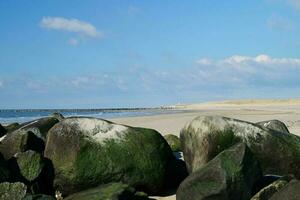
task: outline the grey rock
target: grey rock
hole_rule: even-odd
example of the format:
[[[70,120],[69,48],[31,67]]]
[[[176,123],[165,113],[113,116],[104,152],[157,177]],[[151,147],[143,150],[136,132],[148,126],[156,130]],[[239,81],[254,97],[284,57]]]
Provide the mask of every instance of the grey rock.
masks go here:
[[[251,193],[255,182],[261,178],[262,174],[258,162],[254,157],[249,148],[243,143],[239,143],[224,151],[219,154],[212,160],[196,171],[190,174],[180,185],[177,191],[176,198],[178,200],[213,200],[211,199],[220,200],[249,200],[251,197]]]

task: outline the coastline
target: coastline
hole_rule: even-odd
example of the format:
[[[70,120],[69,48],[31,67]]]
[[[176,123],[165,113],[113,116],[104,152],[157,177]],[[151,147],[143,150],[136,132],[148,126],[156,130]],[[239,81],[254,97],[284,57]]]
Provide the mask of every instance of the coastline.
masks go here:
[[[258,102],[254,101],[249,103],[249,101],[234,103],[236,102],[214,102],[195,104],[189,104],[172,106],[172,109],[163,109],[165,108],[155,109],[161,112],[152,113],[151,115],[133,116],[106,118],[105,119],[121,124],[137,127],[142,127],[155,129],[163,135],[169,134],[180,135],[180,130],[189,122],[197,116],[212,115],[216,115],[239,119],[255,123],[256,122],[268,120],[277,119],[285,123],[292,134],[300,135],[300,101],[292,102],[294,101],[288,101]],[[151,196],[150,199],[163,200],[175,200],[177,195],[173,192],[166,196]],[[140,112],[146,111],[144,110]]]
[[[237,104],[233,102],[221,103],[223,102],[213,102],[197,104],[176,105],[173,110],[180,110],[180,113],[166,114],[147,116],[130,117],[110,118],[108,120],[127,125],[150,128],[155,129],[163,135],[170,133],[179,136],[181,128],[183,128],[185,124],[197,116],[206,115],[218,115],[252,122],[256,122],[274,119],[277,119],[284,122],[288,127],[291,133],[298,135],[300,135],[300,100],[282,100],[278,101],[274,100],[270,101],[264,100],[263,102],[259,101],[250,103],[246,100],[245,102],[241,102]]]

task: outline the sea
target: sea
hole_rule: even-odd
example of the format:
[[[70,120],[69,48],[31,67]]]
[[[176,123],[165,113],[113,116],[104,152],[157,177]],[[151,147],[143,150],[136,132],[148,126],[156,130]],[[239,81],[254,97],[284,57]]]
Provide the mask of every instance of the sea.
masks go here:
[[[18,123],[22,123],[34,120],[39,118],[46,117],[50,115],[55,112],[60,112],[64,117],[77,116],[94,117],[98,118],[107,119],[124,117],[145,116],[164,114],[168,114],[182,112],[182,111],[170,109],[163,109],[157,108],[153,109],[143,108],[137,108],[133,109],[129,108],[122,108],[120,109],[33,109],[13,110],[15,109],[0,110],[0,124],[8,124],[16,122]]]

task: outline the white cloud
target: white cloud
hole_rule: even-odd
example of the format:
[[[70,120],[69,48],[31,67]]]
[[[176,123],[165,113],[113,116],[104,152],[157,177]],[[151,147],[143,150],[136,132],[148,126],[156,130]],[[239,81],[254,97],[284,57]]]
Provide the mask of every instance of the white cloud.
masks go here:
[[[71,46],[76,46],[79,42],[79,40],[75,38],[71,38],[68,40],[68,44],[73,45]]]
[[[0,81],[0,87],[1,89],[4,85],[3,81],[1,79]]]
[[[211,63],[211,61],[210,60],[206,58],[203,58],[198,60],[197,59],[196,63],[202,65],[210,65]]]
[[[261,82],[270,84],[269,83],[276,80],[277,83],[284,82],[288,82],[299,81],[294,79],[296,74],[300,73],[300,59],[296,58],[274,58],[268,55],[262,54],[255,56],[247,56],[235,55],[221,59],[215,60],[210,60],[210,64],[209,66],[202,62],[196,61],[199,67],[201,66],[198,70],[193,72],[192,74],[200,77],[208,82],[222,83],[227,84],[233,84],[238,82],[242,84],[255,84]]]
[[[257,64],[262,65],[266,65],[270,66],[271,65],[275,66],[276,65],[285,65],[296,66],[300,67],[300,59],[296,58],[273,58],[269,56],[264,54],[261,54],[254,57],[236,55],[216,61],[214,61],[221,64],[228,63],[226,64],[237,65],[253,65]]]
[[[72,18],[70,19],[59,17],[43,17],[40,23],[40,26],[44,28],[71,32],[83,34],[90,37],[102,37],[103,35],[103,33],[102,32],[97,30],[96,27],[89,23]]]

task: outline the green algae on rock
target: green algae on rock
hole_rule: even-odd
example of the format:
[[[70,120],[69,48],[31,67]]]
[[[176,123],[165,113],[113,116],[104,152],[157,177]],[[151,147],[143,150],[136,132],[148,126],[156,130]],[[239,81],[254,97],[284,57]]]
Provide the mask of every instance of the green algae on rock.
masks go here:
[[[20,124],[15,122],[16,123],[12,123],[8,125],[4,126],[4,127],[7,131],[7,133],[10,133],[18,129],[19,127],[20,129]]]
[[[21,124],[18,129],[2,137],[0,141],[0,151],[6,159],[9,159],[19,152],[23,152],[29,150],[33,150],[39,152],[43,152],[45,146],[44,142],[46,138],[48,131],[54,124],[58,123],[58,120],[56,118],[48,117],[47,118],[43,118]]]
[[[55,177],[54,184],[57,189],[66,195],[105,183],[122,181],[134,187],[140,188],[147,192],[155,193],[161,190],[163,186],[168,162],[174,158],[171,150],[167,143],[161,135],[154,130],[150,129],[130,127],[113,123],[102,119],[79,117],[72,117],[63,120],[57,124],[49,131],[44,155],[52,161],[55,171]]]
[[[300,177],[300,150],[300,137],[292,134],[287,134],[272,130],[252,123],[224,117],[216,116],[201,116],[196,118],[186,125],[181,131],[180,138],[184,156],[189,172],[193,172],[200,168],[213,158],[220,152],[225,149],[240,141],[244,142],[248,146],[259,161],[264,174],[276,174],[278,175],[293,174],[297,177]]]
[[[256,125],[262,126],[272,130],[280,132],[289,134],[290,133],[286,125],[282,122],[278,120],[269,120],[267,121],[257,122]]]
[[[179,136],[178,138],[176,135],[170,134],[166,134],[168,135],[164,135],[164,137],[167,142],[171,148],[173,152],[176,152],[181,151]]]
[[[265,187],[262,189],[251,198],[251,200],[269,200],[272,196],[274,194],[284,187],[284,186],[288,184],[290,180],[290,177],[283,177],[281,178],[280,178],[269,185]]]
[[[209,200],[213,199],[224,200],[233,200],[231,199],[247,200],[251,198],[251,192],[254,184],[262,175],[258,162],[247,146],[243,143],[239,143],[224,151],[219,154],[213,159],[196,171],[190,174],[180,185],[177,191],[176,198],[178,200]]]
[[[18,182],[13,183],[3,182],[5,183],[0,183],[0,199],[3,200],[23,200],[24,196],[25,198],[27,188],[25,184]]]
[[[111,183],[103,185],[73,194],[64,199],[67,200],[126,200],[124,199],[133,200],[147,200],[148,196],[144,193],[139,192],[135,192],[135,189],[131,187],[126,184],[120,183]]]
[[[43,159],[41,154],[33,151],[31,150],[28,151],[19,153],[18,152],[15,156],[18,167],[22,176],[27,180],[31,182],[32,181],[39,177],[40,174],[44,166],[44,164]]]
[[[268,200],[296,200],[300,199],[300,192],[299,194],[300,188],[300,181],[295,179],[293,179],[283,187],[277,192],[271,196],[272,197]]]

